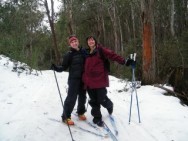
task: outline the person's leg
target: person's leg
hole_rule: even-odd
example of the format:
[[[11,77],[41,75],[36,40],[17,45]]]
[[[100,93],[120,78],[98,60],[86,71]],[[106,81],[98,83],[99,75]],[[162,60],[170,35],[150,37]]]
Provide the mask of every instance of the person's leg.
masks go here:
[[[88,89],[88,94],[90,98],[89,105],[90,103],[91,109],[91,114],[94,118],[93,117],[93,122],[96,124],[100,121],[102,120],[102,115],[100,109],[100,103],[97,102],[97,96],[96,89]]]
[[[97,98],[98,103],[100,103],[103,107],[107,109],[109,114],[112,114],[113,110],[113,103],[107,96],[107,92],[106,88],[99,88],[101,89],[97,89],[98,100]]]
[[[78,95],[78,100],[77,111],[78,115],[83,115],[86,111],[85,105],[86,101],[86,97],[87,99],[86,94],[86,90],[83,89],[83,85],[81,81],[80,84]],[[84,117],[83,120],[85,119]]]
[[[68,93],[66,98],[64,102],[64,107],[63,111],[64,110],[62,115],[62,119],[64,120],[68,118],[71,118],[71,114],[75,105],[76,102],[78,89],[79,89],[78,80],[72,79],[70,79],[68,85],[69,85],[68,89]]]

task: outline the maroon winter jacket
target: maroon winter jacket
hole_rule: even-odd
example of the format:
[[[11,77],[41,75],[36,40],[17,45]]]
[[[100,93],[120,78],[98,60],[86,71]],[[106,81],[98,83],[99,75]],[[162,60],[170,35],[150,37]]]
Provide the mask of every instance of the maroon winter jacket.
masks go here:
[[[102,47],[102,52],[106,58],[107,58],[112,61],[115,61],[122,65],[125,64],[125,59],[115,53],[111,50],[103,47],[103,46],[98,44],[96,48],[93,52],[93,53],[88,55],[85,61],[83,77],[83,81],[85,86],[85,88],[96,89],[94,88],[99,88],[108,87],[109,85],[108,71],[106,70],[104,66],[104,62],[101,57],[98,50],[99,47]]]

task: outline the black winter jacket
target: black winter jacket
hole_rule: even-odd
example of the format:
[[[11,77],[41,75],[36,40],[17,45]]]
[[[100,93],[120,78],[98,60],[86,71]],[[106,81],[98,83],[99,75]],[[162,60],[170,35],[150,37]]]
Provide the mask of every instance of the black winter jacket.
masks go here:
[[[85,60],[84,53],[84,49],[80,48],[80,50],[78,51],[72,48],[71,47],[70,51],[69,51],[64,55],[62,65],[60,66],[56,66],[56,69],[54,69],[58,72],[61,72],[66,70],[69,69],[69,79],[79,78],[80,79],[82,78],[82,74],[84,69],[84,64]]]

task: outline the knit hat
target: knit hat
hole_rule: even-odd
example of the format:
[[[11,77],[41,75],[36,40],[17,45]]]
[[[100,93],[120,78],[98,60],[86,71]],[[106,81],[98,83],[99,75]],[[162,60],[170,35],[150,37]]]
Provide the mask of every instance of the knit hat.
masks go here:
[[[73,35],[69,36],[68,40],[69,44],[74,40],[78,40],[77,36],[76,35]]]

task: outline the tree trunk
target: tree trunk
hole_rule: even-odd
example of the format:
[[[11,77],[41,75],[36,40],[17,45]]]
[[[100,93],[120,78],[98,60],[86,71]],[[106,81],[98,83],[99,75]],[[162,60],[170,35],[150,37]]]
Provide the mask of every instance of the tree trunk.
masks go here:
[[[123,36],[121,24],[121,20],[120,19],[118,15],[118,23],[120,36],[120,50],[123,55],[124,50],[123,43]]]
[[[75,34],[75,29],[73,19],[73,11],[72,10],[73,0],[68,0],[67,3],[68,3],[67,7],[68,5],[67,11],[68,9],[67,13],[69,14],[67,14],[68,18],[68,32],[70,35]]]
[[[152,84],[155,80],[155,52],[154,35],[154,25],[153,8],[154,0],[141,0],[142,19],[143,25],[143,61],[143,73],[142,71],[143,83],[146,84]]]
[[[118,31],[117,24],[118,26],[117,21],[116,9],[115,0],[113,0],[111,5],[112,6],[108,8],[108,12],[110,16],[111,21],[113,26],[114,36],[114,46],[115,50],[114,48],[115,52],[118,52],[119,43],[118,36]]]
[[[51,29],[53,42],[54,43],[53,47],[55,54],[56,63],[59,64],[61,63],[60,58],[60,54],[57,46],[56,33],[55,35],[54,23],[53,16],[54,18],[54,13],[53,0],[51,0],[52,15],[50,17],[50,12],[48,7],[48,3],[47,0],[45,0],[45,5],[46,11],[48,18]]]
[[[135,19],[134,14],[135,16],[134,11],[134,9],[132,1],[130,7],[131,5],[131,11],[132,25],[133,31],[133,35],[134,45],[133,43],[134,47],[135,52],[136,51],[135,42],[136,42],[135,29]]]
[[[171,31],[171,34],[174,38],[175,33],[174,28],[174,11],[175,13],[174,8],[174,0],[171,0],[171,18],[170,25],[171,29],[170,27]]]
[[[101,0],[101,9],[103,9],[102,12],[103,10],[101,20],[102,25],[103,39],[103,43],[106,44],[106,33],[105,24],[104,15],[103,17],[104,13],[103,15],[104,11],[104,5],[103,7],[104,3],[104,0]]]
[[[96,16],[95,17],[95,21],[97,22],[95,31],[96,33],[95,34],[97,38],[98,42],[99,41],[101,36],[102,30],[102,23],[101,25],[102,19],[101,21],[102,17],[101,19],[102,15],[102,12],[101,9],[96,12],[98,12]]]

